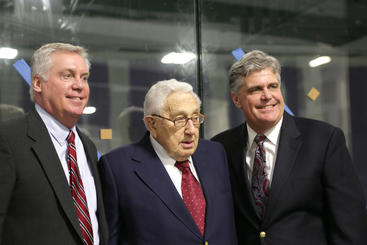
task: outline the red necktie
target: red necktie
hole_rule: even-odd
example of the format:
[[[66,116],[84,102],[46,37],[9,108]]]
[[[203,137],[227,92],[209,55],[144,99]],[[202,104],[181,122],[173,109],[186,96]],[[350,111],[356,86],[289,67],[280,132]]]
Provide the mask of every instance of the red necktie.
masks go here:
[[[67,138],[68,146],[68,154],[67,159],[70,176],[70,184],[74,205],[76,209],[82,233],[84,244],[89,245],[93,245],[93,234],[92,227],[89,214],[86,197],[82,181],[77,164],[77,160],[75,144],[75,137],[74,133],[70,129],[70,132]]]
[[[181,186],[182,196],[185,204],[197,225],[202,235],[204,235],[205,223],[205,219],[206,201],[204,196],[200,185],[191,172],[189,167],[189,163],[187,160],[182,162],[176,162],[175,165],[182,173],[182,179]]]
[[[263,217],[265,208],[265,203],[268,197],[269,185],[269,181],[267,172],[265,170],[265,166],[266,160],[265,153],[264,142],[266,138],[262,135],[257,135],[254,140],[257,144],[254,160],[253,166],[252,179],[252,191],[256,206],[261,217]]]

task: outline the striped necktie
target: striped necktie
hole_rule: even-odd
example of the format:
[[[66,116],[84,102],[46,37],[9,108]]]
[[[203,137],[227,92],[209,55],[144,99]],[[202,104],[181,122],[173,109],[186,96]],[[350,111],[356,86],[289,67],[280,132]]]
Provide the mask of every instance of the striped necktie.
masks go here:
[[[264,214],[266,201],[269,195],[269,181],[268,174],[265,170],[266,162],[266,158],[264,144],[266,137],[262,135],[257,135],[254,140],[257,145],[254,159],[252,175],[252,191],[255,203],[260,217],[263,217]]]
[[[91,222],[87,204],[87,201],[84,189],[82,180],[80,174],[77,163],[77,157],[75,143],[75,137],[74,132],[70,130],[69,134],[67,138],[68,146],[68,150],[67,161],[69,170],[70,178],[70,185],[73,199],[82,233],[84,244],[89,245],[93,245],[93,234]]]

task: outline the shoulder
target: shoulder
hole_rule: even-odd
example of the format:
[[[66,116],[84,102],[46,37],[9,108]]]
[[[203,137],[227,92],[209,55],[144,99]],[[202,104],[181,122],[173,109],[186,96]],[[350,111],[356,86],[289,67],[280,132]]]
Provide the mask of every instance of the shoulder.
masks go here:
[[[287,116],[283,122],[281,133],[281,138],[291,136],[295,137],[299,137],[303,142],[309,142],[311,145],[317,142],[326,146],[331,142],[333,142],[345,144],[345,137],[344,133],[341,129],[326,122],[318,120],[300,117],[293,117]]]
[[[135,151],[137,147],[139,147],[137,143],[131,143],[133,144],[129,144],[122,146],[118,147],[102,155],[101,158],[102,161],[106,160],[110,161],[114,159],[126,159],[127,156],[131,156]]]
[[[203,139],[199,139],[198,146],[198,148],[213,149],[221,149],[224,147],[219,143],[214,141]]]
[[[89,136],[90,134],[85,129],[77,127],[77,131],[80,138],[82,139],[83,143],[83,144],[87,144],[95,146],[94,142],[93,142]]]
[[[211,140],[216,141],[223,142],[228,140],[236,136],[243,135],[245,129],[246,132],[246,129],[245,124],[241,124],[233,128],[228,129],[218,134],[211,138]]]
[[[195,155],[199,156],[197,155],[206,156],[207,158],[214,159],[218,159],[223,157],[224,154],[225,156],[225,151],[224,147],[220,142],[216,142],[204,139],[199,139],[198,146],[194,154]]]
[[[332,134],[337,131],[341,131],[341,129],[332,125],[332,124],[322,121],[314,119],[305,118],[301,117],[292,117],[291,121],[293,119],[297,128],[301,133],[301,134],[305,134],[309,133],[323,135],[328,134],[326,135]]]
[[[26,116],[23,116],[21,117],[3,122],[0,123],[0,136],[3,137],[11,139],[15,139],[20,136],[22,135],[26,135],[27,123]]]

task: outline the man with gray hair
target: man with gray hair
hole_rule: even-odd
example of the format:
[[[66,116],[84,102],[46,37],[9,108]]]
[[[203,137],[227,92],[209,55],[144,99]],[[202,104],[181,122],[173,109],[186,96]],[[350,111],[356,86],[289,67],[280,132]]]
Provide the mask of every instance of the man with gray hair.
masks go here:
[[[212,139],[223,144],[227,153],[236,215],[236,225],[239,244],[248,245],[281,245],[285,244],[294,245],[367,245],[367,223],[366,204],[361,186],[356,175],[352,161],[347,149],[344,134],[340,129],[320,121],[290,116],[284,112],[284,100],[281,92],[280,65],[277,59],[261,51],[256,50],[248,53],[231,67],[229,74],[230,85],[234,104],[243,111],[246,122],[236,127],[223,132]]]
[[[144,121],[148,131],[141,141],[117,149],[101,157],[100,164],[104,200],[110,232],[109,245],[128,244],[141,245],[145,244],[156,245],[170,244],[183,245],[236,245],[236,239],[233,208],[226,156],[223,148],[220,144],[206,140],[199,139],[199,129],[206,117],[200,113],[201,101],[194,92],[190,84],[172,79],[158,82],[151,87],[146,95],[144,103]]]
[[[107,238],[107,225],[104,213],[99,175],[97,169],[97,153],[96,148],[92,141],[77,128],[76,124],[88,101],[89,95],[88,79],[89,75],[89,66],[88,54],[84,48],[64,43],[52,43],[41,46],[33,55],[31,68],[32,72],[31,98],[35,103],[34,108],[23,117],[0,124],[0,244],[5,245],[10,244],[67,245],[91,245],[106,244]]]

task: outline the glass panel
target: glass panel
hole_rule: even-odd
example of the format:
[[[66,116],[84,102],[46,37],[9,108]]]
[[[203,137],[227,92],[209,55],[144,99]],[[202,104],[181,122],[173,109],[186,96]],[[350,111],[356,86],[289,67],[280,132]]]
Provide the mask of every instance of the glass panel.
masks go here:
[[[0,41],[1,47],[10,47],[18,51],[18,55],[13,59],[0,59],[0,70],[1,80],[0,102],[2,106],[9,105],[28,111],[32,105],[29,100],[28,91],[28,86],[12,66],[15,61],[23,58],[29,63],[32,52],[46,42],[71,42],[88,48],[92,61],[90,83],[91,93],[89,105],[96,108],[95,113],[82,116],[78,125],[88,133],[96,144],[99,151],[103,153],[116,147],[138,139],[145,133],[142,109],[145,92],[155,81],[173,78],[191,83],[196,89],[197,85],[195,56],[191,61],[184,64],[161,64],[162,57],[171,52],[185,52],[196,53],[194,6],[194,1],[153,1],[133,0],[129,1],[107,0],[72,0],[68,1],[50,0],[8,0],[0,2],[0,20],[1,32]],[[112,129],[112,140],[100,140],[100,129]],[[9,119],[11,115],[1,113],[1,120]]]
[[[244,51],[259,49],[277,57],[282,65],[282,85],[286,102],[295,115],[324,120],[343,129],[357,166],[361,173],[367,173],[367,164],[362,165],[364,142],[367,137],[367,111],[364,107],[364,92],[367,88],[365,81],[367,48],[366,32],[367,28],[367,3],[363,1],[331,0],[277,0],[273,1],[225,0],[180,0],[172,1],[124,0],[1,0],[0,5],[0,47],[9,47],[18,51],[15,59],[0,58],[0,119],[5,120],[19,115],[31,108],[28,93],[28,86],[12,66],[15,61],[23,58],[29,63],[32,52],[46,42],[71,42],[88,48],[92,58],[92,64],[90,81],[91,93],[89,105],[96,108],[95,113],[83,115],[79,124],[91,137],[100,152],[104,153],[116,147],[139,139],[145,131],[142,119],[142,105],[147,88],[158,80],[174,78],[191,83],[196,88],[202,88],[203,112],[208,116],[201,137],[208,138],[228,128],[243,122],[243,115],[233,105],[228,87],[227,71],[235,60],[230,51],[241,47]],[[198,80],[196,57],[184,64],[162,64],[161,58],[170,52],[190,52],[196,55],[196,25],[201,26],[202,48],[202,80]],[[313,68],[309,66],[309,61],[320,56],[331,56],[331,62]],[[100,140],[100,129],[112,129],[112,140]],[[195,23],[195,3],[200,3],[201,23]],[[307,95],[313,87],[321,93],[316,100],[310,99]],[[367,178],[363,178],[365,183],[367,187]]]

